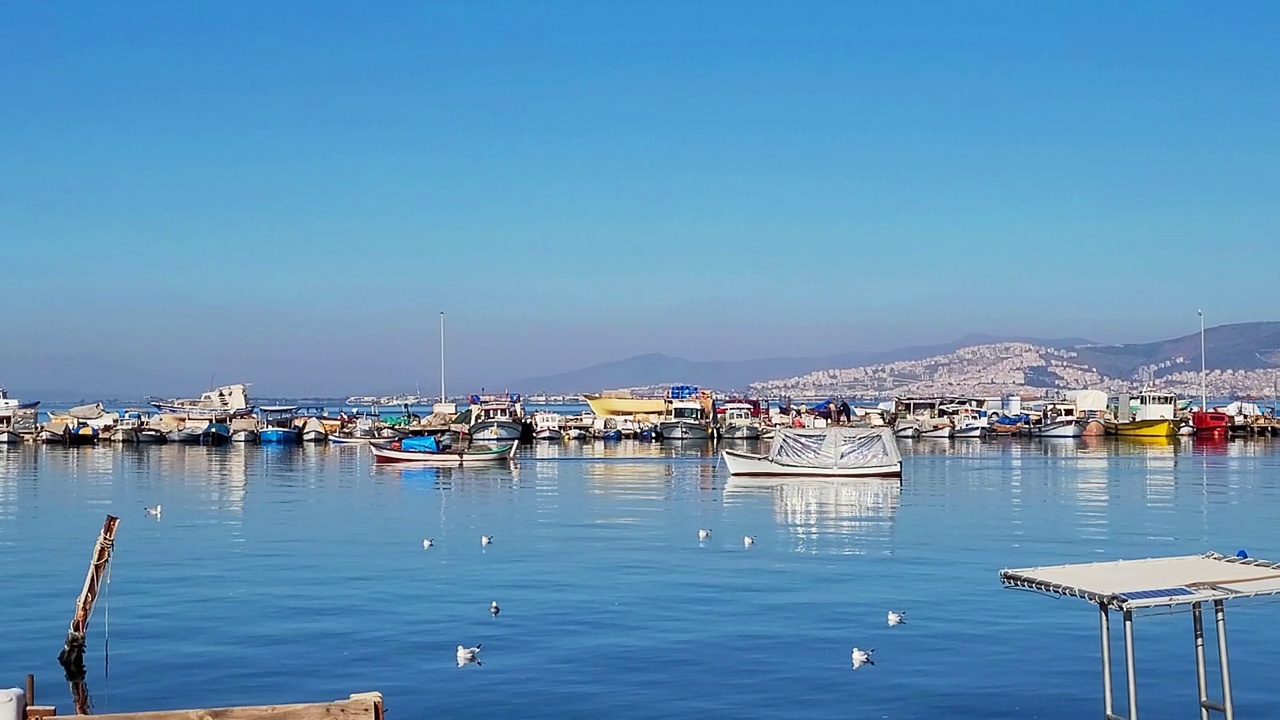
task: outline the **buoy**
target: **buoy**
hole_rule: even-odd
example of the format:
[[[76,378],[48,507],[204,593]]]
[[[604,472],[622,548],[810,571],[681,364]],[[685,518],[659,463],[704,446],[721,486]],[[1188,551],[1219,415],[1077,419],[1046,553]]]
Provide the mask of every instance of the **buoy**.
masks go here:
[[[1248,555],[1246,551],[1241,549],[1236,552],[1236,557],[1242,559],[1248,559]]]

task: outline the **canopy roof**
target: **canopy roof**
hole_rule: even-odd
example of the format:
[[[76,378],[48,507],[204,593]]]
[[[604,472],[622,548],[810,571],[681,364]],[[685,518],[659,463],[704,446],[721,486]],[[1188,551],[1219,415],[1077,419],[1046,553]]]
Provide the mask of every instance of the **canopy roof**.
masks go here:
[[[777,428],[768,456],[769,460],[780,465],[809,468],[832,468],[845,469],[883,466],[900,464],[901,458],[891,430],[884,428],[836,427],[822,428]]]
[[[1201,555],[1063,565],[1000,571],[1000,579],[1004,586],[1035,590],[1055,595],[1076,597],[1122,610],[1175,606],[1222,599],[1256,597],[1280,594],[1280,563],[1208,552]]]

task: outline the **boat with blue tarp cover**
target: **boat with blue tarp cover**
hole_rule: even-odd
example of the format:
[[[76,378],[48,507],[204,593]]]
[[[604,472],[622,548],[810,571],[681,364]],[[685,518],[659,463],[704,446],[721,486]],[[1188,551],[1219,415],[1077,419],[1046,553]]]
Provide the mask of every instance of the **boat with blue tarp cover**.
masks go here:
[[[432,435],[406,437],[393,441],[369,443],[376,462],[416,462],[443,465],[455,465],[507,461],[513,458],[518,447],[518,441],[503,445],[475,448],[455,449],[442,442],[440,436]]]

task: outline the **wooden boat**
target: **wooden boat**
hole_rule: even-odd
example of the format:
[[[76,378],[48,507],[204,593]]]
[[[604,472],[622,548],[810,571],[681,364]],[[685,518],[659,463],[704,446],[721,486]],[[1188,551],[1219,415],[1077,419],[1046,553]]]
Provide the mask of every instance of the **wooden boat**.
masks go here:
[[[719,415],[719,430],[721,437],[726,439],[745,440],[752,440],[760,438],[760,423],[757,417],[759,407],[745,402],[729,402],[721,405],[722,411]]]
[[[247,384],[235,384],[219,387],[204,393],[197,399],[182,399],[154,400],[150,403],[161,412],[191,418],[210,420],[250,416],[255,409],[250,405],[247,392]]]
[[[1226,437],[1230,429],[1232,417],[1224,412],[1208,411],[1197,411],[1190,414],[1192,428],[1196,437]]]
[[[328,440],[329,434],[321,418],[316,416],[306,418],[301,427],[301,438],[303,442],[324,442]]]
[[[258,426],[258,439],[261,444],[298,444],[301,440],[301,430],[292,425],[297,406],[265,406],[260,409],[262,416]]]
[[[494,447],[470,448],[459,451],[439,449],[438,439],[432,436],[404,438],[398,441],[369,443],[376,462],[413,462],[448,466],[507,461],[513,458],[518,447],[518,441]]]
[[[721,455],[732,476],[818,477],[835,478],[866,477],[901,477],[901,457],[896,446],[894,433],[887,428],[865,428],[841,426],[823,428],[777,428],[768,454],[756,455],[725,449]]]
[[[563,417],[556,413],[540,411],[533,414],[532,419],[535,440],[546,441],[560,441],[563,437]]]
[[[167,434],[164,431],[157,428],[146,426],[148,427],[142,427],[137,430],[137,442],[140,444],[165,444],[168,440]]]
[[[18,432],[6,427],[7,428],[0,428],[0,445],[19,444],[23,442],[23,437]]]
[[[232,433],[229,424],[223,422],[213,421],[206,425],[200,435],[200,440],[201,444],[210,445],[219,445],[224,444],[230,441]]]
[[[1085,426],[1072,417],[1049,421],[1031,428],[1031,435],[1048,438],[1074,438],[1083,436]]]
[[[600,416],[623,416],[650,415],[656,417],[662,415],[666,408],[666,399],[662,397],[632,397],[629,391],[606,391],[598,394],[586,394],[582,396],[589,406],[594,414]]]
[[[1105,421],[1106,434],[1124,437],[1173,437],[1177,434],[1176,411],[1177,403],[1176,396],[1170,393],[1147,389],[1143,389],[1133,398],[1136,403],[1136,411],[1130,400],[1130,395],[1124,394],[1118,396],[1114,405],[1115,417]]]
[[[518,393],[509,395],[484,397],[477,395],[471,396],[470,423],[469,433],[474,441],[498,443],[518,442],[523,433],[523,410]]]

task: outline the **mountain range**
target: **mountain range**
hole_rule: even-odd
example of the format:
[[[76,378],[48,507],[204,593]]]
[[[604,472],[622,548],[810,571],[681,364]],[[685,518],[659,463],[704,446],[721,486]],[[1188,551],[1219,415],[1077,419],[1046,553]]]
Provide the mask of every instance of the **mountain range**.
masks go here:
[[[962,348],[1006,342],[1022,342],[1045,347],[1074,350],[1078,362],[1095,367],[1099,373],[1112,377],[1138,379],[1142,369],[1182,358],[1181,365],[1154,369],[1155,376],[1199,366],[1200,334],[1193,334],[1156,342],[1110,345],[1100,344],[1081,338],[1042,339],[1026,337],[971,334],[949,343],[905,347],[887,351],[852,351],[823,357],[776,357],[747,360],[696,361],[657,353],[645,354],[554,375],[527,378],[511,384],[525,392],[565,393],[588,392],[603,389],[652,386],[673,383],[685,383],[721,389],[745,389],[752,383],[797,376],[821,370],[859,367],[903,361],[920,360],[954,352]],[[1212,327],[1205,330],[1206,356],[1209,369],[1250,370],[1280,367],[1280,322],[1253,322]]]

